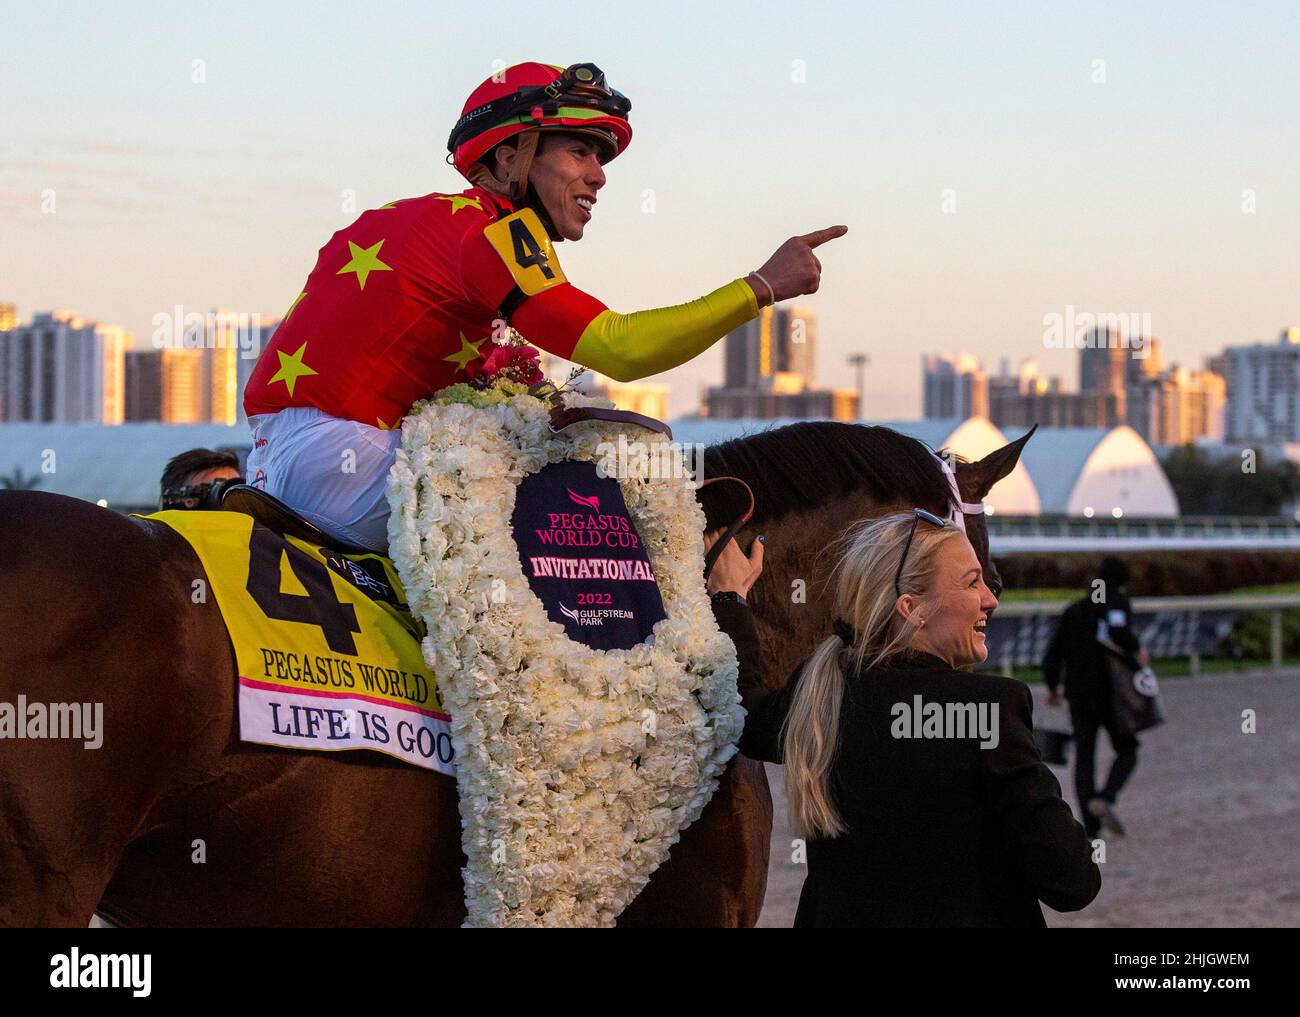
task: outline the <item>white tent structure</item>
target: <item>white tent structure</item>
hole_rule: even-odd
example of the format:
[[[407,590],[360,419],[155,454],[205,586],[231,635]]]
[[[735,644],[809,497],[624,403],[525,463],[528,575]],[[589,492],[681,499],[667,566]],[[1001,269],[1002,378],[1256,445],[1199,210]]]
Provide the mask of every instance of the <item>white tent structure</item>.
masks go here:
[[[1010,440],[986,418],[978,415],[967,418],[935,418],[916,421],[884,421],[884,425],[919,439],[937,450],[947,448],[966,460],[975,461],[1007,444]],[[1038,515],[1042,511],[1040,499],[1033,478],[1021,461],[1007,477],[994,486],[985,500],[986,512],[1013,515]],[[1037,440],[1037,435],[1028,444]]]
[[[984,417],[973,417],[963,420],[958,418],[911,421],[855,421],[864,425],[883,425],[920,440],[936,450],[947,448],[966,459],[976,460],[1008,443],[1008,439]],[[730,420],[684,419],[671,423],[675,441],[708,445],[796,422],[792,419],[742,419]],[[994,487],[986,502],[995,512],[1017,515],[1037,515],[1040,511],[1040,500],[1031,476],[1022,463],[1006,478]]]
[[[1022,457],[1037,488],[1044,514],[1115,518],[1130,516],[1151,517],[1178,517],[1178,500],[1153,450],[1133,428],[1123,425],[1112,428],[1055,428],[1038,430],[1026,445]],[[1015,437],[1024,432],[1016,430],[1010,436]]]

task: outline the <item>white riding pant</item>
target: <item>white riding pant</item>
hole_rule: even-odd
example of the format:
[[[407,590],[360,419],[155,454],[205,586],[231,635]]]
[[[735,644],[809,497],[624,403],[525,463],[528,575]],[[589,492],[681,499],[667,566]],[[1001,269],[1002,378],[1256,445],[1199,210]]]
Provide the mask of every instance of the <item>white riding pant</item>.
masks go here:
[[[278,498],[331,536],[385,554],[388,548],[387,525],[389,510],[386,493],[388,475],[401,439],[401,430],[383,430],[359,422],[333,417],[313,407],[293,407],[248,418],[255,444],[247,459],[247,482]]]

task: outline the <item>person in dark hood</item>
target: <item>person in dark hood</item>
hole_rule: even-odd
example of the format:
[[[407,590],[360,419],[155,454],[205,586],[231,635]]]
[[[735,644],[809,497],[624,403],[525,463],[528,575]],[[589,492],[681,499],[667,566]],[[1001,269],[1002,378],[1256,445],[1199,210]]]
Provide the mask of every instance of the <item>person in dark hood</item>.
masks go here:
[[[1071,604],[1063,613],[1042,665],[1050,705],[1058,705],[1064,670],[1064,698],[1068,700],[1075,740],[1075,787],[1085,830],[1091,838],[1103,828],[1116,835],[1123,836],[1126,830],[1115,809],[1119,793],[1136,768],[1139,740],[1130,725],[1120,723],[1115,703],[1105,641],[1143,665],[1149,658],[1131,627],[1132,607],[1128,596],[1129,570],[1122,561],[1109,556],[1104,559],[1087,595]],[[1097,733],[1104,727],[1116,754],[1103,788],[1095,789],[1095,756]]]

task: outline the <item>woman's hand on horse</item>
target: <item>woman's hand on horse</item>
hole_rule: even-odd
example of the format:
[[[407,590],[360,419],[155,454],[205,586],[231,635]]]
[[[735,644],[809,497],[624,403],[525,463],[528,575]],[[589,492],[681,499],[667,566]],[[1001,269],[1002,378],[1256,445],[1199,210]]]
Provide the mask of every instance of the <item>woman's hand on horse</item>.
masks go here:
[[[812,249],[847,233],[847,226],[838,225],[786,240],[758,271],[770,286],[776,302],[797,296],[814,293],[819,289],[821,264]],[[761,307],[768,291],[761,282],[753,283]]]
[[[743,554],[733,538],[728,543],[715,562],[706,586],[708,593],[735,592],[746,598],[751,588],[762,572],[764,551],[764,542],[759,538],[751,542],[749,554]],[[722,535],[723,530],[714,530],[704,534],[705,555]]]

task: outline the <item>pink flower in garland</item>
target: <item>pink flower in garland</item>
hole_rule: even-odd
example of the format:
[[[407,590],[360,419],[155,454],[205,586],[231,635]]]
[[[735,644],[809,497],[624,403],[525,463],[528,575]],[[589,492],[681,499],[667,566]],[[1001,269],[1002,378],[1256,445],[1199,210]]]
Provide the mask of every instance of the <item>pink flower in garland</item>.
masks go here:
[[[499,345],[493,347],[481,364],[473,363],[467,365],[466,371],[474,385],[486,388],[498,380],[503,379],[514,381],[527,385],[539,384],[545,378],[539,367],[540,352],[535,348],[525,345]]]

